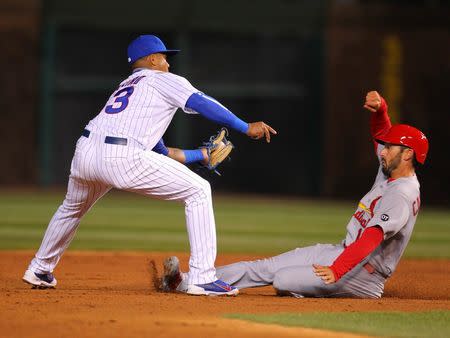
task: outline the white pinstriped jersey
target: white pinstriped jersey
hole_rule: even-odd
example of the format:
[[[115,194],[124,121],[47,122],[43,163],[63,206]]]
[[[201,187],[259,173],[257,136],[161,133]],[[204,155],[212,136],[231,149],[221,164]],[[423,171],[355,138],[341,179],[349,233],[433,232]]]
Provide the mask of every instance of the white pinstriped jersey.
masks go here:
[[[138,69],[120,84],[117,90],[112,94],[99,114],[89,122],[86,128],[92,132],[113,136],[133,139],[145,149],[152,149],[165,133],[177,109],[181,108],[187,113],[194,113],[185,109],[186,102],[191,95],[199,91],[190,84],[188,80],[180,76],[167,72],[156,71],[148,69]]]
[[[102,110],[86,127],[90,132],[84,132],[78,140],[71,166],[66,198],[49,223],[39,250],[30,264],[29,270],[35,273],[50,273],[55,268],[64,252],[72,240],[82,218],[101,197],[113,188],[124,190],[160,199],[184,202],[187,227],[191,252],[189,263],[189,272],[187,280],[189,284],[205,284],[217,280],[214,264],[217,252],[215,223],[210,184],[183,164],[167,156],[151,151],[164,134],[178,108],[185,110],[186,102],[191,95],[198,92],[187,80],[182,77],[166,72],[143,69],[136,71],[120,84],[118,89],[113,93]],[[127,142],[111,142],[111,137],[127,138]]]
[[[416,175],[409,177],[404,177],[393,180],[386,178],[382,172],[380,165],[375,182],[371,190],[361,199],[355,212],[347,225],[347,234],[344,243],[347,247],[360,237],[362,233],[366,228],[378,225],[383,229],[384,235],[384,240],[380,245],[371,255],[369,261],[376,269],[387,277],[391,275],[395,269],[410,239],[420,206],[420,186]],[[377,149],[378,157],[383,147],[383,145],[378,145]]]

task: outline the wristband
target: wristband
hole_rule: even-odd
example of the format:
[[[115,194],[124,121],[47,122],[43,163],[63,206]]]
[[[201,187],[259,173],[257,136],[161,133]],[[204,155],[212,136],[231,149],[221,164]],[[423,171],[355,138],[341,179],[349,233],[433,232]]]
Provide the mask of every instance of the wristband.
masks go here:
[[[199,162],[204,160],[204,156],[202,150],[200,149],[196,149],[194,150],[182,150],[185,156],[185,164],[191,164],[189,163]]]

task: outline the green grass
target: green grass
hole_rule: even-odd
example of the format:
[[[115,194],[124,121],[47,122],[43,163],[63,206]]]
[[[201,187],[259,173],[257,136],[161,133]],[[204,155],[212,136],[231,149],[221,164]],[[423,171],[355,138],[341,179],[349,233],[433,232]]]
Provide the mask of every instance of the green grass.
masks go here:
[[[226,315],[227,318],[239,319],[268,324],[277,324],[285,326],[297,326],[370,335],[386,337],[431,337],[435,338],[442,337],[450,337],[450,311],[431,311],[429,312],[399,312],[331,313],[282,313],[270,315],[242,314],[234,314]]]
[[[219,197],[215,197],[214,204],[217,227],[219,252],[265,253],[270,254],[286,251],[299,246],[312,245],[316,243],[338,243],[345,237],[345,227],[355,208],[357,203],[299,200],[253,199],[249,197]],[[98,202],[82,221],[70,249],[123,250],[187,251],[189,247],[185,226],[183,205],[179,203],[160,201],[131,194],[112,192]],[[64,197],[64,191],[56,192],[25,193],[15,192],[0,192],[0,249],[34,249],[38,248],[48,222]],[[406,252],[407,257],[431,257],[450,258],[450,210],[423,209],[421,212],[411,241]]]

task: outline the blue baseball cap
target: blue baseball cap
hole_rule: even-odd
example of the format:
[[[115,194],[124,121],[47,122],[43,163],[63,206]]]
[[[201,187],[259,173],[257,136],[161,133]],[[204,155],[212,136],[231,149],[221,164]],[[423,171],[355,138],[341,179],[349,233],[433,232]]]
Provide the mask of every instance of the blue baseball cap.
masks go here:
[[[145,56],[156,53],[160,53],[164,54],[171,55],[177,54],[180,50],[173,50],[175,49],[168,50],[164,44],[157,36],[153,35],[142,35],[132,41],[128,46],[127,50],[128,58],[128,63],[133,63],[137,60]]]

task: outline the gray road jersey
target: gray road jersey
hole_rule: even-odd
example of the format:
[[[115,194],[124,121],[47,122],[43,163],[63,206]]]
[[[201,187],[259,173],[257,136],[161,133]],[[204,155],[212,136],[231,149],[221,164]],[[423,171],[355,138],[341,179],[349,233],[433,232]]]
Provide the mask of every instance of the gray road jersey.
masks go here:
[[[366,228],[379,225],[384,231],[384,240],[380,245],[369,257],[369,261],[375,268],[379,272],[388,277],[393,273],[410,239],[420,206],[420,186],[416,176],[406,177],[393,180],[386,179],[381,170],[381,165],[380,165],[375,182],[370,191],[361,199],[355,212],[347,225],[347,233],[344,243],[347,247],[360,237],[362,233]],[[377,150],[378,156],[383,148],[380,144]]]

